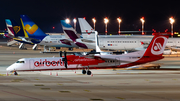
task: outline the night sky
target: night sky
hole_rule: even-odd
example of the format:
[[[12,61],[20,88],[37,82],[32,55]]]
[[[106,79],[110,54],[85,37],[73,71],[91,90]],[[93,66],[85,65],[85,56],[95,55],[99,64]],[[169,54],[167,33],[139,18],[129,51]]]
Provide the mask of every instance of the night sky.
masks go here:
[[[174,27],[174,31],[180,31],[180,4],[177,0],[171,1],[164,0],[161,2],[159,1],[135,0],[83,0],[28,0],[1,0],[0,13],[0,30],[4,30],[6,28],[5,23],[5,18],[12,18],[16,20],[20,25],[20,19],[19,21],[20,14],[25,14],[29,16],[44,32],[63,32],[60,24],[60,20],[64,20],[66,17],[71,19],[81,17],[86,17],[86,20],[93,26],[92,18],[95,17],[97,21],[96,26],[96,30],[103,34],[105,28],[103,20],[105,16],[109,18],[108,28],[108,32],[112,32],[116,33],[118,30],[118,26],[117,17],[121,17],[122,21],[121,26],[121,31],[137,31],[141,28],[141,24],[140,19],[143,15],[145,18],[145,30],[150,31],[154,29],[157,31],[163,31],[166,29],[170,29],[169,17],[173,16],[175,19]],[[51,28],[55,25],[55,29]],[[79,29],[78,27],[78,32],[80,32]]]

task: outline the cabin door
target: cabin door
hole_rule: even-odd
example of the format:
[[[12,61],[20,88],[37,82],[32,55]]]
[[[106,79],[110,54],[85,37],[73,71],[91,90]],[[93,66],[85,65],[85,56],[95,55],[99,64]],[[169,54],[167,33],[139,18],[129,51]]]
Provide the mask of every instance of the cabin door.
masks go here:
[[[177,46],[176,43],[176,41],[173,41],[173,46]]]
[[[115,63],[116,67],[118,65],[120,65],[120,58],[115,58]]]
[[[29,60],[29,66],[31,70],[35,68],[34,64],[34,60],[30,59],[32,60]]]
[[[97,43],[99,46],[100,48],[101,46],[101,48],[105,46],[104,42],[105,41],[101,38],[100,37]]]

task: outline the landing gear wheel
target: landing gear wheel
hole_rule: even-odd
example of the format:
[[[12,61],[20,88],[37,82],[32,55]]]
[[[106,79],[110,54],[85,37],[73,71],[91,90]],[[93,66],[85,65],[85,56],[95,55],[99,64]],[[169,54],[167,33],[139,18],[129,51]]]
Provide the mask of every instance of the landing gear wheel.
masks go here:
[[[82,72],[82,74],[86,74],[86,70],[83,69]]]
[[[14,75],[18,75],[18,74],[15,70]]]
[[[88,70],[87,73],[87,75],[91,75],[91,71]]]
[[[154,66],[154,69],[158,69],[157,65],[155,68]]]
[[[160,66],[156,66],[156,67],[153,68],[155,69],[160,69]]]

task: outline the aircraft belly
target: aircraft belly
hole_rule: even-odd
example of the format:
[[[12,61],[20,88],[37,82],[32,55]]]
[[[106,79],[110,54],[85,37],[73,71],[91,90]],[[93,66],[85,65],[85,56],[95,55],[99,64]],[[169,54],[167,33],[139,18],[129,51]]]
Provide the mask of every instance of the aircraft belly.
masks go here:
[[[60,43],[51,43],[43,41],[38,44],[43,45],[51,47],[74,47],[76,45],[72,46]]]

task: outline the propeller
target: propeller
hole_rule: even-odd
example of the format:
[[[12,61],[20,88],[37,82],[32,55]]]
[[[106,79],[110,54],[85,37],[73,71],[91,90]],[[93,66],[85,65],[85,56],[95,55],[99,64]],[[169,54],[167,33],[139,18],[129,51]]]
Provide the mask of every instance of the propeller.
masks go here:
[[[59,52],[60,57],[62,57],[62,51]]]
[[[61,60],[64,61],[65,68],[67,68],[67,57],[66,56],[67,52],[65,50],[64,53],[64,58]],[[62,56],[62,52],[60,50],[60,56]]]

